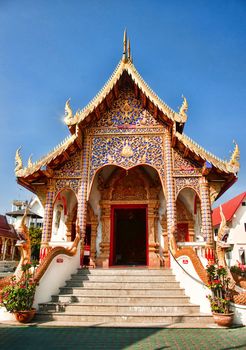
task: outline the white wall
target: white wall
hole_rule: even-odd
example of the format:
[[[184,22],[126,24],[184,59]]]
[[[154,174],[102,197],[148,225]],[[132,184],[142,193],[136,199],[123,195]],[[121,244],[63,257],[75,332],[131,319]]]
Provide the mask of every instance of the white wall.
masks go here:
[[[80,266],[80,249],[78,249],[76,255],[72,257],[65,255],[61,254],[56,257],[51,263],[48,268],[41,280],[35,294],[34,307],[37,308],[39,303],[51,301],[51,296],[59,293],[59,288],[65,285],[65,281],[70,279],[71,274],[75,273]]]
[[[179,258],[179,262],[181,266],[186,270],[184,271],[170,254],[171,262],[171,267],[173,271],[176,276],[176,280],[180,283],[181,288],[184,288],[186,295],[190,297],[190,302],[194,304],[199,305],[201,313],[211,314],[211,310],[209,301],[207,297],[211,292],[201,281],[198,275],[195,270],[191,261],[187,256],[183,256]],[[189,262],[186,264],[182,263],[183,260]]]
[[[246,255],[246,234],[245,230],[244,223],[246,223],[246,206],[244,206],[240,205],[238,209],[235,213],[231,223],[230,228],[229,236],[227,242],[233,244],[234,244],[233,249],[231,253],[231,258],[230,265],[237,265],[237,261],[239,261],[239,248],[243,248]]]

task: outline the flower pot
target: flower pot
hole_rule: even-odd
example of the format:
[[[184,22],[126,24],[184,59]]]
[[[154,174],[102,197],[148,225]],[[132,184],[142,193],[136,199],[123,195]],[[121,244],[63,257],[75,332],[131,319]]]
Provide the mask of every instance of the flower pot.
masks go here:
[[[216,324],[220,326],[229,327],[232,325],[234,314],[233,312],[227,314],[221,313],[217,313],[213,312],[213,317]]]
[[[21,323],[27,323],[31,321],[35,315],[36,311],[36,309],[34,308],[30,310],[19,311],[14,313],[16,320]]]

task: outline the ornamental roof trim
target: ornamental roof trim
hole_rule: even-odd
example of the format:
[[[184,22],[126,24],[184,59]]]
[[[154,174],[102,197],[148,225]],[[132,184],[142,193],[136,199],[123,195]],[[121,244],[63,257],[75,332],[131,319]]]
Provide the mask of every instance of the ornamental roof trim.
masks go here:
[[[125,62],[121,60],[114,71],[109,79],[103,87],[91,101],[82,109],[77,111],[74,116],[65,117],[65,123],[69,126],[73,125],[78,124],[84,120],[89,114],[93,112],[106,97],[110,92],[116,84],[124,72],[125,70],[129,75],[133,81],[152,103],[154,103],[170,120],[181,123],[185,123],[187,119],[185,112],[182,115],[176,112],[157,96],[157,95],[149,86],[144,80],[131,61],[129,59]]]
[[[26,177],[41,169],[43,167],[47,165],[58,156],[68,149],[69,146],[76,140],[77,136],[76,134],[72,134],[74,135],[70,135],[67,137],[51,151],[47,154],[35,162],[33,163],[29,163],[28,161],[28,166],[24,168],[18,169],[20,170],[15,170],[15,173],[17,177]]]
[[[194,141],[189,137],[183,133],[181,134],[178,132],[174,133],[180,142],[181,142],[193,152],[197,155],[201,157],[204,161],[207,161],[220,170],[227,173],[237,173],[239,170],[239,165],[235,168],[231,162],[232,157],[229,161],[227,161],[223,160],[213,154],[202,147],[197,143]]]

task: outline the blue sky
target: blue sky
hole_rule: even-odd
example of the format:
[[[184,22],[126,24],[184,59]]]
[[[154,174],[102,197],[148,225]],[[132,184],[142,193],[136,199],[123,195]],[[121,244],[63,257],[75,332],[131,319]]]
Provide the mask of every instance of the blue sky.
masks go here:
[[[16,150],[21,144],[24,164],[32,153],[34,161],[46,154],[69,134],[67,127],[62,123],[65,101],[71,96],[71,104],[74,111],[85,106],[101,88],[114,69],[122,55],[122,39],[124,28],[127,27],[131,42],[134,63],[141,75],[154,91],[171,107],[176,110],[181,104],[181,94],[185,95],[189,103],[188,120],[185,127],[185,133],[214,154],[222,158],[229,158],[233,147],[233,138],[238,142],[241,152],[241,169],[238,182],[221,197],[222,202],[245,190],[246,169],[245,140],[246,88],[246,1],[234,0],[179,1],[171,0],[127,0],[121,1],[69,0],[0,0],[0,7],[0,170],[0,214],[10,209],[12,200],[29,198],[30,194],[16,184],[14,173],[14,159]]]

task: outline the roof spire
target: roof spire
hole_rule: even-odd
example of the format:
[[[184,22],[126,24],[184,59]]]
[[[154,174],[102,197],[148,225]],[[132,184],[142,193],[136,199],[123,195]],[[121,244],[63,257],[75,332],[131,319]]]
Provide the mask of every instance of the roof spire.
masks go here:
[[[127,62],[128,57],[127,56],[127,32],[126,28],[124,32],[123,43],[123,55],[122,60],[123,62]]]
[[[128,60],[131,60],[131,52],[130,39],[128,39],[127,42],[127,56]]]

